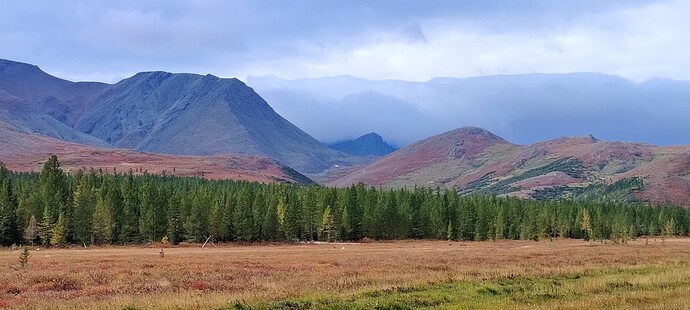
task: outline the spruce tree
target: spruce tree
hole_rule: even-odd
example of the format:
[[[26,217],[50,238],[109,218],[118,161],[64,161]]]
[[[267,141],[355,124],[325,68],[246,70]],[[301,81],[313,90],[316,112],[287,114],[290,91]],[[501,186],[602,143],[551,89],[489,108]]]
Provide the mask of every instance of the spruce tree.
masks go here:
[[[254,218],[253,206],[254,198],[251,189],[248,187],[243,187],[238,194],[237,204],[235,210],[234,222],[235,224],[235,235],[238,241],[248,242],[253,241],[254,233],[255,229],[254,224],[255,223]]]
[[[56,222],[60,213],[65,212],[69,217],[71,214],[67,208],[69,197],[69,188],[66,180],[66,176],[60,167],[57,156],[51,155],[48,160],[44,163],[42,170],[39,176],[39,182],[42,204],[43,202],[43,214],[42,221],[44,229],[52,229]]]
[[[5,164],[0,163],[0,245],[9,246],[9,245],[18,244],[21,242],[21,231],[19,227],[17,215],[17,202],[13,193],[11,181],[8,177],[4,176],[8,174],[4,165]]]
[[[297,240],[301,239],[300,218],[300,205],[299,201],[297,197],[294,193],[290,191],[286,191],[284,196],[284,200],[282,204],[283,208],[282,212],[283,214],[283,226],[282,228],[285,234],[286,240],[290,241]]]
[[[266,202],[264,193],[260,191],[257,191],[254,196],[252,208],[252,216],[253,222],[251,234],[252,234],[252,241],[257,241],[261,240],[261,235],[263,223],[263,217],[267,210]]]
[[[271,198],[267,204],[266,212],[263,217],[262,230],[262,235],[261,233],[262,240],[270,241],[274,241],[280,239],[278,226],[279,226],[277,207],[277,201]]]
[[[140,235],[139,232],[139,220],[140,216],[139,211],[139,194],[132,170],[130,170],[122,184],[121,190],[123,201],[122,215],[121,219],[122,223],[118,239],[124,243],[131,243],[137,241]]]
[[[314,241],[317,235],[318,221],[319,217],[315,192],[316,188],[312,186],[302,191],[302,200],[301,198],[302,205],[301,209],[303,213],[301,217],[303,221],[303,229],[307,236],[307,240]]]
[[[78,183],[74,191],[74,213],[72,223],[74,239],[84,245],[91,243],[92,238],[93,215],[96,204],[95,190],[89,182],[88,177],[83,177]]]
[[[170,242],[174,245],[179,244],[183,239],[184,227],[183,229],[181,214],[179,210],[180,206],[180,199],[174,194],[169,201],[169,204],[167,210],[168,223],[167,236]]]

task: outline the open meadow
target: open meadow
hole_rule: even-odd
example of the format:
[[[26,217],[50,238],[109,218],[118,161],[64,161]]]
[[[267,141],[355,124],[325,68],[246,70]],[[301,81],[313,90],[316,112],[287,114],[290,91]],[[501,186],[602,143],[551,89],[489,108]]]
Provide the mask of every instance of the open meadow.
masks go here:
[[[690,239],[636,239],[625,245],[590,243],[580,240],[563,239],[551,241],[446,242],[442,241],[403,241],[379,243],[283,244],[200,246],[183,246],[164,248],[164,257],[160,256],[161,247],[107,247],[31,250],[28,267],[18,268],[20,250],[0,250],[0,307],[23,309],[410,309],[422,308],[443,309],[469,308],[568,309],[624,308],[673,309],[690,308]]]

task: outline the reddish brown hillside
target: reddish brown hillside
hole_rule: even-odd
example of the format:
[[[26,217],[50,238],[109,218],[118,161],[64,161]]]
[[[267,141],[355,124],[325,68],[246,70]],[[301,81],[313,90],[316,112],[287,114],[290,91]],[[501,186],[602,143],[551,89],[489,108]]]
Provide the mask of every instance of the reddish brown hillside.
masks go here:
[[[354,183],[363,182],[375,186],[380,186],[392,179],[428,167],[452,160],[458,160],[471,161],[476,159],[489,148],[496,147],[509,147],[513,145],[484,129],[473,127],[465,127],[431,137],[396,151],[365,167],[357,170],[329,184],[336,186],[346,186]]]
[[[522,146],[512,144],[482,129],[474,128],[462,128],[423,140],[393,153],[328,184],[335,186],[345,186],[361,182],[369,185],[389,188],[400,187],[429,186],[451,188],[465,193],[476,192],[533,197],[544,195],[544,190],[551,189],[548,194],[559,193],[565,189],[575,191],[593,186],[606,186],[621,180],[640,179],[644,185],[641,189],[633,188],[629,191],[638,201],[659,203],[668,202],[684,206],[690,206],[690,146],[662,147],[645,144],[600,141],[591,136],[558,139]],[[603,198],[621,194],[598,191]]]
[[[40,171],[42,164],[50,154],[58,155],[64,170],[74,172],[81,168],[88,168],[101,169],[108,172],[115,170],[123,172],[131,170],[140,173],[163,174],[181,176],[202,176],[211,179],[227,179],[253,181],[266,183],[275,182],[295,182],[292,178],[284,173],[281,166],[273,161],[264,157],[243,155],[188,156],[166,155],[119,149],[100,148],[65,142],[48,137],[20,132],[11,126],[0,122],[0,161],[4,162],[10,170],[27,172],[32,171]]]

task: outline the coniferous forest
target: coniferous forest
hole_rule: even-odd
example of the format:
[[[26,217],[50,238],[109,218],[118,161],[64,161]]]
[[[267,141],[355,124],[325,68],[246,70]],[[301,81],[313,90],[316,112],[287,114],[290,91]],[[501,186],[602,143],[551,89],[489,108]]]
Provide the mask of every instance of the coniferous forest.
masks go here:
[[[385,190],[358,185],[342,189],[284,184],[268,184],[148,175],[135,175],[131,173],[106,173],[90,170],[68,175],[61,168],[57,157],[51,155],[40,173],[16,173],[9,171],[0,162],[0,243],[5,246],[22,243],[60,246],[68,244],[125,244],[167,241],[175,244],[183,241],[202,242],[208,239],[222,242],[299,241],[352,241],[364,239],[433,239],[466,240],[575,238],[621,242],[640,236],[688,235],[690,231],[690,212],[679,207],[567,200],[553,201],[539,201],[489,196],[461,196],[454,191],[423,188],[411,190]]]

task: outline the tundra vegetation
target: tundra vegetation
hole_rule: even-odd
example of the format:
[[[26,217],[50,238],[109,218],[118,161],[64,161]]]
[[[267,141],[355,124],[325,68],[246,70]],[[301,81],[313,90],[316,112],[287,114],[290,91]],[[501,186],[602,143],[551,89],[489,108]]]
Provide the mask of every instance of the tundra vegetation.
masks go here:
[[[0,266],[9,266],[0,276],[0,307],[68,309],[98,308],[113,309],[312,309],[521,308],[525,309],[568,308],[690,308],[690,239],[684,238],[690,230],[690,212],[679,207],[575,200],[537,201],[487,196],[461,196],[454,192],[420,188],[412,190],[384,190],[358,185],[343,189],[283,184],[264,184],[148,175],[136,176],[131,173],[107,174],[91,170],[69,175],[63,172],[56,156],[46,161],[40,173],[13,173],[0,164],[0,200],[2,245],[26,244],[21,250],[0,250]],[[320,240],[329,242],[288,244],[294,241]]]
[[[652,238],[632,240],[626,245],[557,238],[552,241],[504,240],[482,242],[411,240],[364,243],[333,243],[295,244],[279,243],[206,245],[190,244],[164,247],[165,257],[160,256],[162,244],[151,248],[142,246],[46,248],[31,251],[29,266],[23,269],[5,268],[0,274],[0,306],[16,309],[419,309],[613,309],[688,309],[690,305],[690,238],[669,238],[664,242]],[[19,251],[3,250],[0,254],[0,266],[16,265]]]

